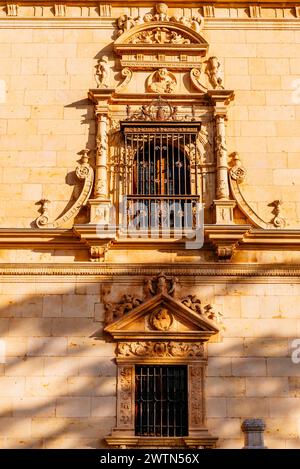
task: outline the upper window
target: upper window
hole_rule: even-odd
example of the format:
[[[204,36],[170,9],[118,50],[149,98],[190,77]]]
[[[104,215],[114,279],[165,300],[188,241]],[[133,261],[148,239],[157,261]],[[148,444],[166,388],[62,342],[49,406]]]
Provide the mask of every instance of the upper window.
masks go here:
[[[187,387],[187,366],[135,366],[136,383],[135,388],[135,432],[137,436],[179,437],[188,435],[188,410]]]
[[[133,167],[132,195],[157,195],[161,196],[178,195],[190,195],[191,191],[190,180],[190,165],[189,161],[181,149],[180,136],[157,133],[153,135],[142,135],[136,147],[136,152]]]

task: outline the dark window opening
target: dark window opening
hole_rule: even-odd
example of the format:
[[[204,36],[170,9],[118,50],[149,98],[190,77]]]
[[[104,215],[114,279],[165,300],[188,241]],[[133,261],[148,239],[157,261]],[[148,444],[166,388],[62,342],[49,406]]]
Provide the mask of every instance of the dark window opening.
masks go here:
[[[162,137],[156,142],[144,141],[137,151],[133,168],[133,177],[132,194],[137,195],[160,195],[164,196],[175,195],[191,195],[190,178],[190,166],[187,158],[177,146],[170,144],[169,138]]]
[[[138,436],[144,436],[179,437],[188,435],[188,410],[187,387],[187,366],[135,366],[136,379],[135,388],[135,434]]]

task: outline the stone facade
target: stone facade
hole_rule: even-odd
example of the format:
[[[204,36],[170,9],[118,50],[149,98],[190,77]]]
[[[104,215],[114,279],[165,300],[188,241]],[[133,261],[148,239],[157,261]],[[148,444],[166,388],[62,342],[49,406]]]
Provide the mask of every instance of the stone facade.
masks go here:
[[[205,424],[210,436],[203,437],[204,445],[225,448],[243,448],[242,421],[262,418],[266,424],[265,445],[269,448],[299,448],[300,365],[291,359],[300,337],[299,286],[300,228],[299,104],[300,100],[300,3],[287,1],[283,4],[256,2],[254,6],[216,1],[199,8],[173,0],[166,11],[144,1],[99,3],[90,1],[54,3],[34,1],[12,3],[0,2],[0,167],[0,268],[2,280],[0,287],[1,346],[0,375],[0,448],[102,448],[112,443],[108,438],[120,418],[118,378],[118,347],[107,320],[108,311],[129,313],[148,301],[145,285],[175,302],[193,296],[201,298],[201,307],[211,306],[214,316],[204,318],[216,331],[203,339],[207,363],[203,384]],[[182,127],[187,122],[201,121],[202,129],[201,151],[207,161],[201,163],[201,200],[205,203],[203,248],[186,249],[186,242],[169,239],[130,239],[110,231],[100,238],[96,227],[106,223],[111,202],[115,202],[123,188],[121,179],[115,179],[119,165],[114,149],[124,145],[118,140],[119,122],[127,119],[152,121],[150,105],[160,93],[170,104],[168,120]],[[139,54],[153,47],[154,62],[145,64]],[[178,296],[174,298],[171,279],[178,279]],[[137,61],[131,62],[127,45],[136,50]],[[164,271],[167,287],[155,282]],[[161,51],[161,41],[168,43],[167,59]],[[152,20],[157,31],[145,35]],[[173,26],[173,35],[160,30]],[[203,314],[194,306],[193,314]],[[124,294],[135,297],[125,301]]]

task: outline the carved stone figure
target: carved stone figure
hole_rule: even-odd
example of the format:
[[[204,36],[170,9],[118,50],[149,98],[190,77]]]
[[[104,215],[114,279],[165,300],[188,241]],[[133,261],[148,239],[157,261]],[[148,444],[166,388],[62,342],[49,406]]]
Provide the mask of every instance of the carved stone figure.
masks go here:
[[[207,70],[206,70],[210,81],[214,89],[224,89],[223,82],[223,74],[221,68],[221,64],[219,61],[217,57],[210,57],[207,63]]]
[[[96,68],[95,78],[97,83],[97,88],[108,88],[110,84],[110,80],[111,70],[108,61],[108,57],[106,56],[102,56],[102,58],[98,60],[98,63],[95,68]]]
[[[156,71],[151,74],[148,80],[148,90],[157,93],[171,93],[175,90],[177,86],[177,82],[174,74],[170,72],[165,68],[163,68]]]

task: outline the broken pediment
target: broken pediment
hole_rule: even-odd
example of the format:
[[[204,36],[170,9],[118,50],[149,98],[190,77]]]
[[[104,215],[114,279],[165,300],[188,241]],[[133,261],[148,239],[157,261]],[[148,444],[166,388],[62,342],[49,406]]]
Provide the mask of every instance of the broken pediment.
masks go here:
[[[133,309],[122,317],[105,328],[105,331],[112,335],[114,339],[142,341],[163,340],[177,341],[179,340],[206,341],[213,335],[219,332],[215,323],[199,312],[193,310],[179,301],[164,293],[160,293],[143,303],[138,305]]]

